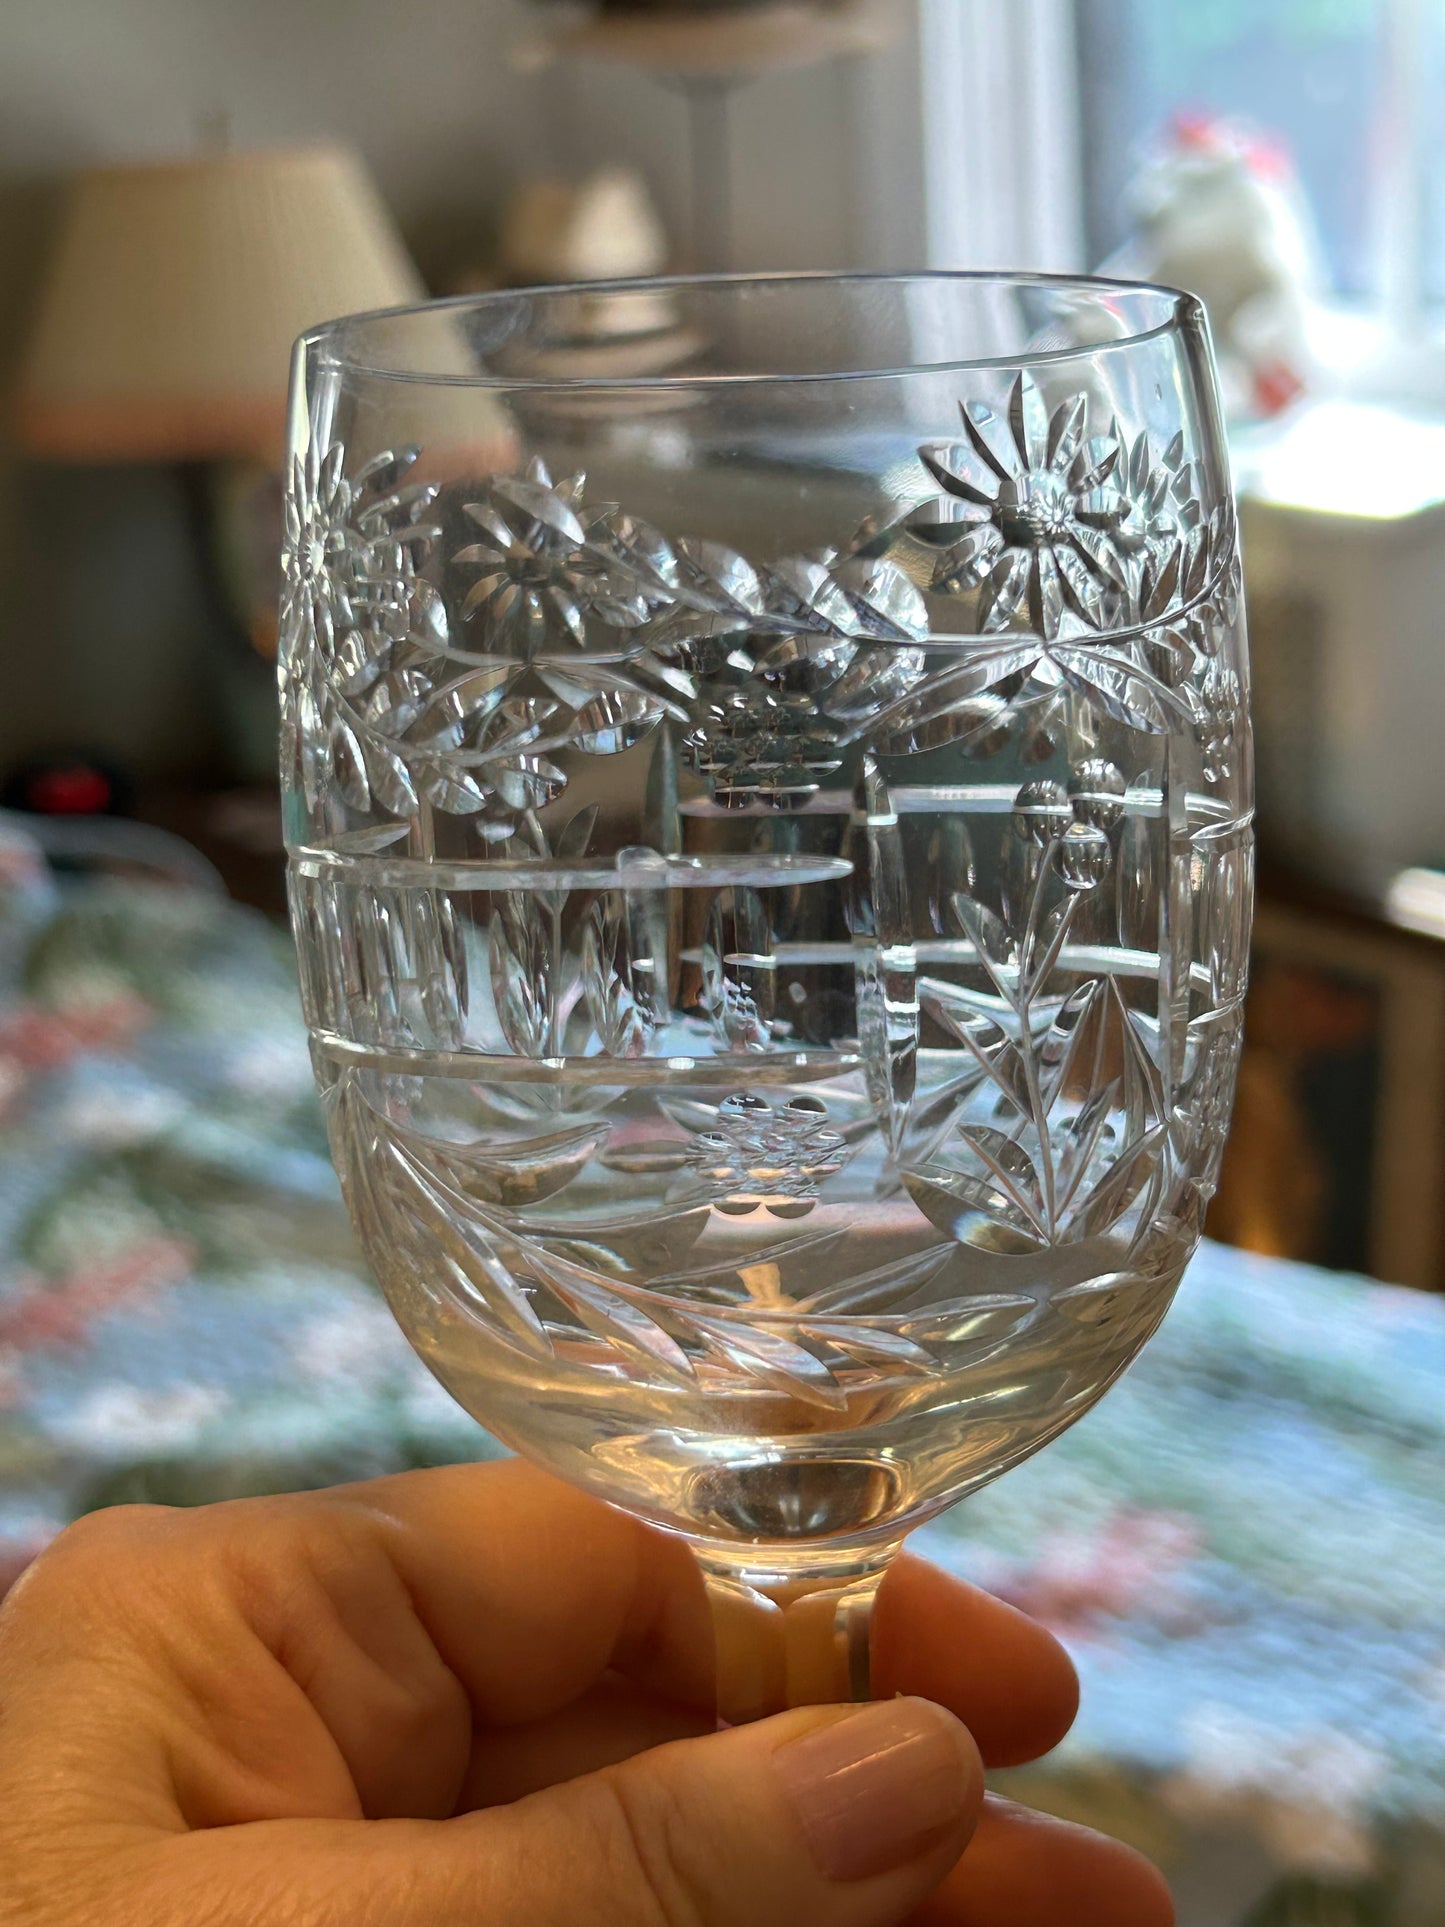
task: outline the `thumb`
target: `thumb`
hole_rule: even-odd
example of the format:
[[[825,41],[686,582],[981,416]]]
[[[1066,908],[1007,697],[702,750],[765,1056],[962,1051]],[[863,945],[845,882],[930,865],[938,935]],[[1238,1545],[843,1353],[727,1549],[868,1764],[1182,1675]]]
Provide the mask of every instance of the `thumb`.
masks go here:
[[[940,1882],[967,1843],[982,1800],[982,1768],[972,1738],[952,1715],[922,1699],[901,1699],[858,1708],[808,1708],[707,1737],[674,1743],[488,1815],[512,1870],[491,1919],[572,1927],[577,1920],[696,1927],[766,1927],[808,1921],[835,1927],[867,1927],[899,1920]]]
[[[231,1849],[209,1875],[237,1911],[220,1915],[227,1922],[278,1917],[265,1906],[283,1892],[292,1917],[323,1927],[637,1927],[882,1927],[900,1921],[938,1885],[965,1847],[982,1803],[983,1770],[971,1737],[956,1718],[925,1700],[903,1698],[864,1706],[798,1709],[754,1724],[667,1745],[503,1807],[440,1822],[267,1823],[212,1832],[211,1849]]]

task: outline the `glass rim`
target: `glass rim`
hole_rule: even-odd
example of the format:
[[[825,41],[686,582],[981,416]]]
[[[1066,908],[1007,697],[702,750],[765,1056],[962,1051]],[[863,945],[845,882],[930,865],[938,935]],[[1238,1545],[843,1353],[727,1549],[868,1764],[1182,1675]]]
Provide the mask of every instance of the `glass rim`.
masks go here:
[[[887,380],[981,370],[1066,364],[1137,347],[1206,320],[1202,302],[1190,291],[1165,283],[1095,275],[997,269],[846,271],[804,269],[682,274],[548,283],[482,291],[350,313],[313,324],[298,336],[294,351],[299,357],[330,343],[338,345],[331,366],[372,379],[431,387],[534,392],[738,390],[755,386],[786,387]],[[914,287],[958,285],[999,288],[1030,288],[1091,297],[1100,303],[1111,294],[1156,296],[1168,309],[1156,323],[1103,340],[1003,354],[926,357],[903,365],[817,370],[645,374],[517,375],[431,371],[379,364],[345,347],[347,333],[379,324],[411,321],[448,314],[478,313],[541,297],[554,300],[706,289],[757,288],[825,284],[841,287]]]

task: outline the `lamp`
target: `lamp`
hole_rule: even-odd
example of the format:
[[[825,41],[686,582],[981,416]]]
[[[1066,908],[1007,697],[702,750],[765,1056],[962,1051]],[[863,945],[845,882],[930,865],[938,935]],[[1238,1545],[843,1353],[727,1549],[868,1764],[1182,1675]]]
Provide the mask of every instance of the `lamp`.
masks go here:
[[[681,91],[690,105],[694,267],[713,271],[731,265],[732,222],[729,186],[728,100],[740,85],[764,73],[806,67],[830,60],[867,54],[886,46],[898,31],[898,9],[887,0],[601,0],[578,18],[570,8],[561,23],[514,46],[512,60],[520,71],[539,71],[561,58],[588,58],[630,65]]]
[[[420,279],[358,155],[328,146],[210,153],[180,160],[103,167],[83,174],[76,183],[47,280],[16,400],[20,440],[36,456],[90,461],[280,459],[291,344],[302,329],[334,315],[409,302],[423,294]]]
[[[293,339],[309,325],[341,314],[410,302],[423,294],[422,282],[359,156],[344,147],[316,146],[287,149],[208,151],[179,159],[96,168],[79,175],[65,209],[14,402],[18,440],[27,454],[65,462],[174,464],[193,527],[209,693],[222,728],[225,761],[231,776],[274,784],[276,604],[286,399]]]

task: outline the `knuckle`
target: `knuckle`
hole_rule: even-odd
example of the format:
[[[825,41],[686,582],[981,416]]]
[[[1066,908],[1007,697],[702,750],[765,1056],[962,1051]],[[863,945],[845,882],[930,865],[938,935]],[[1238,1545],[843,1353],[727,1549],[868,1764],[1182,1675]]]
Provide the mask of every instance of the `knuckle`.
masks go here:
[[[464,1762],[472,1730],[471,1702],[459,1681],[438,1662],[433,1666],[414,1658],[400,1667],[394,1677],[374,1676],[369,1690],[368,1725],[375,1739],[385,1742],[387,1751],[397,1759],[426,1754],[434,1761],[458,1747]],[[368,1658],[364,1645],[356,1649],[363,1659]]]
[[[628,1927],[707,1927],[712,1915],[707,1905],[704,1876],[695,1847],[696,1827],[665,1780],[624,1770],[597,1776],[605,1806],[600,1829],[605,1834],[614,1888],[624,1900]]]
[[[424,1745],[431,1737],[455,1727],[471,1730],[471,1701],[459,1678],[438,1660],[434,1665],[413,1667],[406,1682],[406,1699],[403,1716],[409,1728],[414,1729],[417,1745]]]
[[[119,1506],[86,1514],[64,1527],[21,1574],[5,1598],[7,1612],[37,1610],[55,1587],[64,1588],[69,1598],[85,1598],[109,1577],[120,1577],[133,1568],[138,1550],[153,1551],[158,1529],[165,1531],[173,1515],[168,1507],[135,1504]]]
[[[100,1509],[83,1515],[67,1525],[52,1543],[50,1550],[71,1553],[82,1551],[92,1555],[130,1548],[139,1540],[153,1538],[158,1529],[164,1529],[176,1517],[172,1508],[154,1504],[128,1503]]]

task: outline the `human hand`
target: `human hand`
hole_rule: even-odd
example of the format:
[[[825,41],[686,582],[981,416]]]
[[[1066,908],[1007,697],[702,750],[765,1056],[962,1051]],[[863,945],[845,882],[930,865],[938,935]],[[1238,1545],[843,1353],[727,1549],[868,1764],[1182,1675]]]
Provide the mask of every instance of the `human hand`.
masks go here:
[[[709,1619],[700,1578],[687,1550],[516,1462],[415,1473],[311,1495],[234,1502],[189,1512],[130,1506],[79,1521],[27,1572],[0,1610],[0,1922],[5,1927],[617,1927],[876,1927],[909,1919],[929,1927],[1166,1927],[1173,1914],[1158,1874],[1124,1847],[983,1795],[982,1768],[1035,1758],[1068,1729],[1077,1689],[1063,1649],[1023,1616],[908,1556],[886,1577],[875,1612],[875,1704],[800,1709],[733,1730],[714,1730]]]

